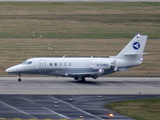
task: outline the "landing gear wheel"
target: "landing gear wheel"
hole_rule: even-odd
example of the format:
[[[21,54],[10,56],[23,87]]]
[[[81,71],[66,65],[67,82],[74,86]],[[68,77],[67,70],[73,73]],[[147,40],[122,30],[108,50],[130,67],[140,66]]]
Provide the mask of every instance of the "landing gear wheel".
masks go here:
[[[19,72],[18,78],[18,82],[19,82],[23,81],[20,79],[21,75]]]
[[[78,77],[76,77],[73,79],[78,81]]]
[[[85,79],[84,76],[80,82],[85,82]]]
[[[85,77],[80,76],[73,78],[79,82],[85,82]]]
[[[18,81],[19,82],[23,81],[19,78]]]
[[[80,80],[77,81],[79,82],[85,82],[85,77],[81,77],[83,78]]]

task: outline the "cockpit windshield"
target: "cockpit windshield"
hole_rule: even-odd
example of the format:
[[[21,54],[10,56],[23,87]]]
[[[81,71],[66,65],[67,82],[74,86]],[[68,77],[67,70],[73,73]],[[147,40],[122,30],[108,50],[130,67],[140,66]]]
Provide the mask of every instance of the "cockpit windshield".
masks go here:
[[[28,61],[27,65],[32,64],[32,61]]]
[[[32,61],[25,61],[22,63],[20,63],[24,65],[27,64],[27,65],[32,64]]]
[[[23,65],[27,63],[27,61],[25,61],[22,63],[20,64],[24,64]]]

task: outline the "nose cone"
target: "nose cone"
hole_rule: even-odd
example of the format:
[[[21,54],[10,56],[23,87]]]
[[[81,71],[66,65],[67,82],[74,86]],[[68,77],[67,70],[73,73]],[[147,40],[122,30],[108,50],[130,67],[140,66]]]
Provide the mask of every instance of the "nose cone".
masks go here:
[[[19,73],[17,67],[18,66],[15,66],[11,67],[5,70],[8,74],[18,74]]]
[[[9,68],[5,70],[6,73],[10,73],[11,71],[11,69]]]
[[[12,74],[16,71],[11,67],[5,70],[8,74]]]

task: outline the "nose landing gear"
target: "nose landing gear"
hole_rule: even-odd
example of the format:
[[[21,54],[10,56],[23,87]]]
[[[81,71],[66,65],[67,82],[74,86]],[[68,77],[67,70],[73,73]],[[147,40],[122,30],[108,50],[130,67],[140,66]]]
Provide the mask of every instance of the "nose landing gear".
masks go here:
[[[19,78],[18,81],[19,82],[23,81]]]
[[[23,81],[20,79],[21,75],[20,73],[18,76],[18,82],[19,82]]]

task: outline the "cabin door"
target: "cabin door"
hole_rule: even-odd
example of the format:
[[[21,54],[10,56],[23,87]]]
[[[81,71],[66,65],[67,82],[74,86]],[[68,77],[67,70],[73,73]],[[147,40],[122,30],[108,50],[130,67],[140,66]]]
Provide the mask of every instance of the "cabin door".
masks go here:
[[[39,72],[41,73],[45,73],[46,71],[46,60],[42,59],[39,61]]]

